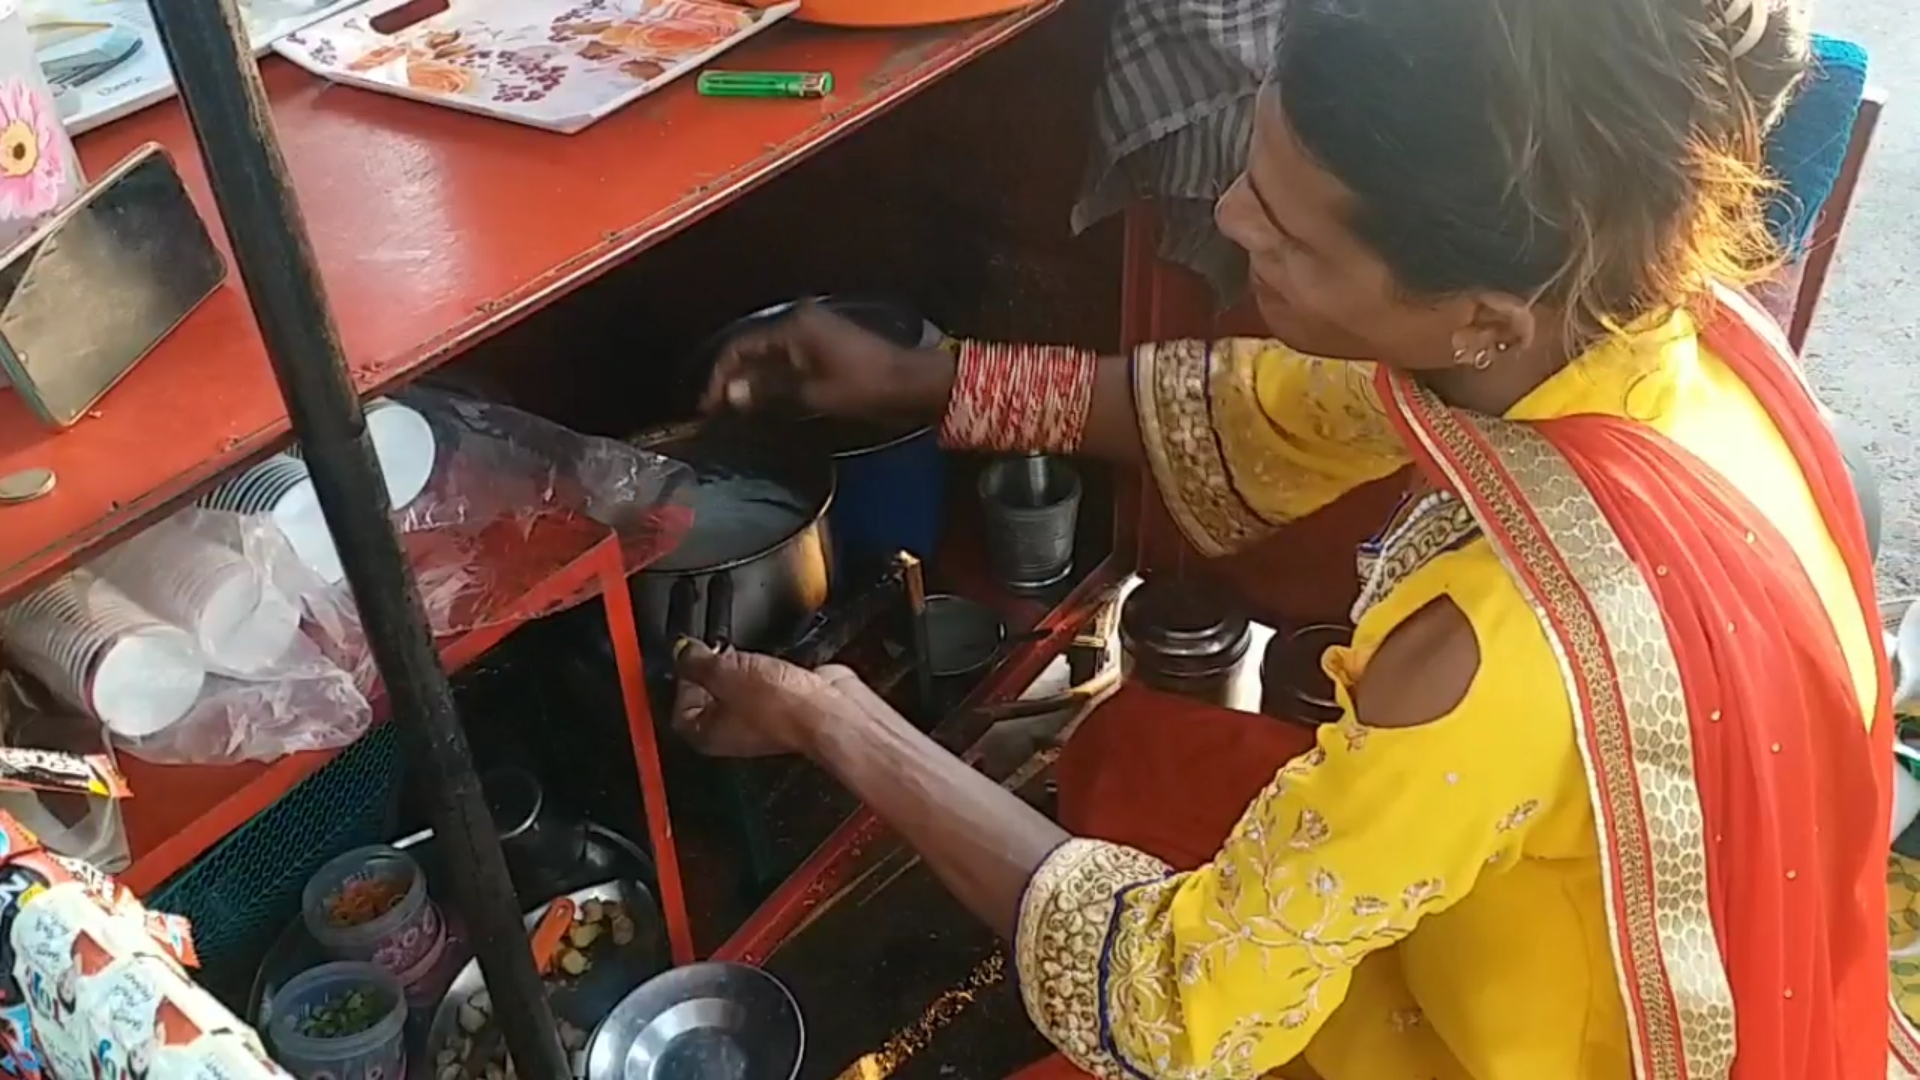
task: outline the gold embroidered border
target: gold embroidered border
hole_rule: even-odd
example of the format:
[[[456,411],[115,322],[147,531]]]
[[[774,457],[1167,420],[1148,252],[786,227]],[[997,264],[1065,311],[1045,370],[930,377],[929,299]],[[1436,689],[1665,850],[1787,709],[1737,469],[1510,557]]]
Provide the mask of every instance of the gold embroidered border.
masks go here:
[[[1355,557],[1362,590],[1351,611],[1351,620],[1357,625],[1366,612],[1408,577],[1439,555],[1455,548],[1481,531],[1471,512],[1457,499],[1447,496],[1425,501],[1416,508],[1414,515],[1392,527],[1379,551],[1370,553],[1364,549]]]
[[[1136,411],[1147,456],[1163,500],[1184,534],[1204,556],[1215,557],[1237,550],[1273,531],[1237,493],[1216,436],[1210,411],[1211,344],[1200,340],[1142,344],[1132,356]]]
[[[1097,841],[1072,838],[1050,854],[1034,874],[1023,897],[1015,935],[1016,966],[1023,1002],[1035,1026],[1066,1056],[1085,1071],[1102,1078],[1131,1078],[1128,1070],[1107,1051],[1102,1042],[1102,964],[1120,893],[1129,886],[1163,879],[1171,870],[1166,864],[1134,849]]]
[[[1634,1030],[1638,1075],[1649,1080],[1712,1080],[1728,1076],[1735,1050],[1733,1000],[1719,956],[1707,902],[1703,824],[1694,778],[1690,729],[1677,666],[1652,592],[1578,477],[1545,440],[1522,425],[1481,418],[1464,420],[1422,389],[1396,378],[1394,401],[1475,514],[1533,606],[1562,663],[1587,770],[1602,850],[1618,971]]]
[[[1888,1075],[1891,1080],[1920,1080],[1920,1036],[1896,1004],[1891,999],[1888,1006],[1889,1016],[1889,1062]]]

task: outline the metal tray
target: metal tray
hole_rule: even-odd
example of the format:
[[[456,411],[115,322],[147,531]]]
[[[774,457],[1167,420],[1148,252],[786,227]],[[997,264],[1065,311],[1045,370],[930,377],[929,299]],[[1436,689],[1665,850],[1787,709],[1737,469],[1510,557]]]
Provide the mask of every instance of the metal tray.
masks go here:
[[[580,978],[551,980],[548,994],[556,1020],[565,1021],[590,1036],[605,1018],[632,990],[669,968],[663,925],[653,894],[645,885],[634,881],[613,881],[577,890],[567,896],[578,908],[590,900],[617,901],[636,918],[636,934],[629,946],[592,950],[592,966]],[[458,1008],[486,986],[477,961],[469,961],[457,974],[435,1008],[419,1064],[425,1069],[409,1068],[410,1076],[432,1075],[441,1049],[458,1033]],[[524,916],[529,932],[537,925],[549,905],[543,905]],[[572,1054],[576,1076],[584,1069],[585,1047]]]

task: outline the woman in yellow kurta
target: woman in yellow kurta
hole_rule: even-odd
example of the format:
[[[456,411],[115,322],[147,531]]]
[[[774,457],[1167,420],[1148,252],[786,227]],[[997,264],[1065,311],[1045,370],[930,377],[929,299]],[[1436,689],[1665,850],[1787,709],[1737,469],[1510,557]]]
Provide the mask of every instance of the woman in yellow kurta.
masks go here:
[[[978,449],[1070,451],[1146,466],[1186,537],[1207,555],[1242,549],[1362,483],[1407,470],[1406,500],[1361,554],[1354,644],[1325,657],[1346,715],[1291,762],[1262,759],[1263,719],[1225,714],[1155,726],[1141,709],[1098,711],[1062,758],[1062,830],[922,737],[846,671],[803,672],[762,657],[682,649],[681,729],[713,753],[806,752],[890,822],[967,905],[1012,939],[1028,1012],[1075,1069],[1110,1077],[1255,1077],[1274,1071],[1333,1080],[1712,1078],[1850,1080],[1909,1069],[1907,1033],[1887,1006],[1884,858],[1889,727],[1863,530],[1834,445],[1775,335],[1723,282],[1751,269],[1759,246],[1757,135],[1800,55],[1793,23],[1761,0],[1289,0],[1283,39],[1258,115],[1248,171],[1220,203],[1221,228],[1249,251],[1254,294],[1277,341],[1169,342],[1104,360],[1079,351],[968,344],[954,357],[904,352],[814,310],[737,343],[717,366],[709,403],[748,410],[794,394],[811,410],[870,417],[940,412],[949,443]],[[1203,854],[1175,852],[1193,829],[1130,843],[1113,803],[1173,821],[1225,790],[1245,808]],[[1141,776],[1183,769],[1173,791],[1133,781],[1101,798],[1100,778]],[[1256,794],[1228,780],[1252,769],[1266,782]]]

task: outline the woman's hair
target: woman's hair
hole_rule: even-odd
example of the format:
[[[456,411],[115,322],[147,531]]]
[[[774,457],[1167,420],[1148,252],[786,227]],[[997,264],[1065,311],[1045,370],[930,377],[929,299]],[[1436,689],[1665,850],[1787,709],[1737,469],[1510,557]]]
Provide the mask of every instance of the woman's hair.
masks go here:
[[[1765,230],[1761,141],[1807,64],[1807,33],[1790,0],[1287,0],[1271,83],[1300,145],[1357,196],[1351,227],[1387,262],[1401,288],[1417,297],[1494,289],[1560,306],[1575,333],[1588,334],[1696,300],[1715,279],[1745,284],[1770,265],[1775,253]]]

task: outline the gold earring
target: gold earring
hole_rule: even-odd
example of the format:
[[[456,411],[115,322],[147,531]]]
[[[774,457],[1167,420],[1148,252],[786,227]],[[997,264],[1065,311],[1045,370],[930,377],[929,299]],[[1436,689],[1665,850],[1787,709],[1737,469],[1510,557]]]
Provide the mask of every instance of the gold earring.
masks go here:
[[[1489,368],[1492,362],[1492,358],[1490,349],[1483,348],[1476,350],[1469,359],[1466,349],[1456,350],[1453,355],[1453,360],[1455,364],[1468,367],[1478,371],[1483,371]]]

